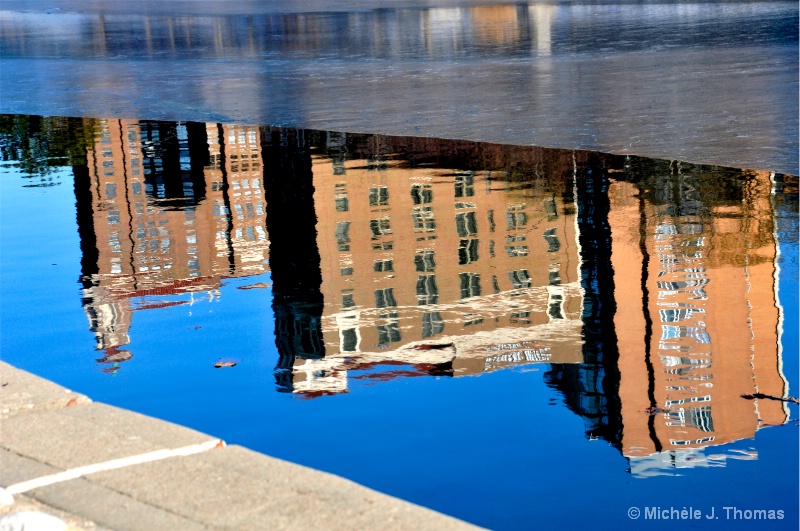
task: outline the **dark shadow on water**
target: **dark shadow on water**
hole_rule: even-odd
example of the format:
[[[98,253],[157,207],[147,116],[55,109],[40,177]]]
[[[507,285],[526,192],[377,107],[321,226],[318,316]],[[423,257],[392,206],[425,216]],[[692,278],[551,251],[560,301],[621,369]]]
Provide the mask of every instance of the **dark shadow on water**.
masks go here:
[[[601,438],[620,449],[623,428],[619,396],[620,377],[617,362],[619,357],[614,319],[616,309],[614,272],[611,263],[612,236],[607,218],[610,207],[608,195],[608,176],[605,171],[607,163],[617,167],[621,161],[607,161],[599,157],[591,157],[583,175],[575,183],[582,264],[581,284],[584,290],[583,329],[582,333],[584,362],[577,365],[553,365],[545,374],[545,382],[562,393],[567,407],[584,419],[586,435],[592,438]]]
[[[314,191],[310,147],[306,145],[303,131],[283,131],[264,129],[260,132],[264,170],[264,188],[266,203],[266,225],[270,240],[270,268],[272,273],[276,344],[280,358],[276,371],[277,386],[280,391],[292,393],[291,370],[297,360],[324,358],[325,350],[321,329],[321,320],[324,300],[320,290],[322,282],[316,229],[317,219],[314,207]]]

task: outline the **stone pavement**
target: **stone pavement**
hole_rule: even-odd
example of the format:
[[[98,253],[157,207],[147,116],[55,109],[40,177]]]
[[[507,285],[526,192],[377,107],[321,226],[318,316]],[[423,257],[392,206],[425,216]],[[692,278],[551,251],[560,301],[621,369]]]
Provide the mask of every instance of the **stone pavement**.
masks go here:
[[[42,512],[54,516],[55,526],[44,523],[41,529],[146,529],[150,530],[241,529],[476,529],[470,524],[374,491],[337,476],[282,461],[173,424],[100,403],[0,361],[0,530],[24,528],[31,531],[36,517],[46,519]]]

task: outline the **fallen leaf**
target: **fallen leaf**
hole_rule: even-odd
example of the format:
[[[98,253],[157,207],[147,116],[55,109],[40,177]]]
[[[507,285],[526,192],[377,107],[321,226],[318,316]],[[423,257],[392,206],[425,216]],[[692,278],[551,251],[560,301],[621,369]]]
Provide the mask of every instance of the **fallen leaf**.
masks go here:
[[[420,350],[442,349],[452,347],[454,343],[446,343],[442,344],[424,344],[415,346],[414,348]]]

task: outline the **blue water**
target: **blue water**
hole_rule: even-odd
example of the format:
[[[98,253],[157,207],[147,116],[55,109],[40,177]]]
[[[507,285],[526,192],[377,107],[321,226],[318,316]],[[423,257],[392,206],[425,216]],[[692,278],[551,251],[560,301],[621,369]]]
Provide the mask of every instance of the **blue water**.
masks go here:
[[[375,489],[492,529],[617,528],[624,525],[673,530],[677,524],[692,529],[795,529],[798,516],[798,407],[792,404],[787,424],[758,430],[753,438],[706,448],[707,452],[729,456],[723,467],[671,468],[666,475],[636,478],[627,459],[606,438],[590,436],[586,421],[566,407],[565,396],[544,381],[549,364],[517,365],[503,370],[456,378],[431,375],[359,382],[357,376],[391,370],[380,366],[349,371],[349,392],[314,398],[276,391],[274,371],[278,362],[272,289],[237,289],[259,283],[272,284],[271,274],[223,279],[218,294],[179,294],[145,298],[148,303],[180,302],[173,306],[135,313],[127,347],[134,357],[113,367],[96,361],[100,356],[82,304],[81,251],[72,168],[55,166],[47,180],[24,175],[12,160],[0,165],[0,350],[3,360],[101,401],[184,425],[274,456],[338,474]],[[773,197],[780,253],[779,300],[783,309],[782,362],[791,397],[798,395],[798,259],[796,191],[788,188]],[[704,519],[686,521],[644,519],[645,507],[700,509]],[[757,521],[729,518],[724,507],[783,511],[783,520]],[[234,369],[217,369],[212,365],[221,358],[237,360]],[[735,460],[739,451],[757,452],[757,460]],[[644,515],[632,521],[627,514],[634,506]],[[617,291],[633,279],[617,279]],[[719,520],[705,520],[713,509]]]

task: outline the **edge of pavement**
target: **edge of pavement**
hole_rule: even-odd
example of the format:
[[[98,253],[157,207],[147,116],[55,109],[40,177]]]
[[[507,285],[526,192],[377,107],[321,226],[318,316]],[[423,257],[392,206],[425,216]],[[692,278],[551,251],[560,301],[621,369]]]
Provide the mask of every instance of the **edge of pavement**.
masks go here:
[[[364,487],[344,478],[264,455],[181,426],[94,401],[49,381],[0,361],[0,529],[31,529],[38,521],[48,529],[332,529],[419,529],[442,530],[479,529],[468,523]]]

